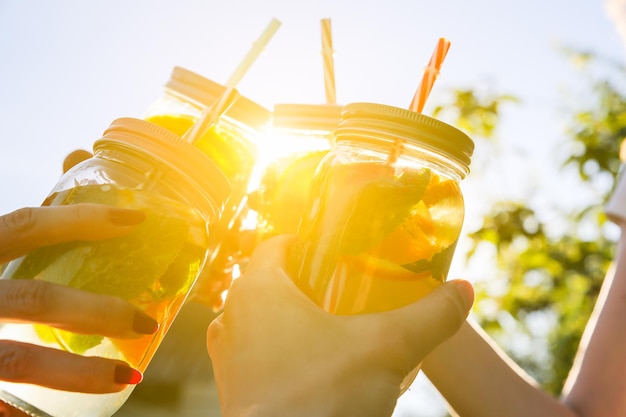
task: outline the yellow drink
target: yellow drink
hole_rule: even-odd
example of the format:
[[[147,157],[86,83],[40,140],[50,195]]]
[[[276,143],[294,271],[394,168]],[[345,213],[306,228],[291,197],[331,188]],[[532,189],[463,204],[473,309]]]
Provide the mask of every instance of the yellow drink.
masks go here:
[[[195,291],[195,299],[216,308],[221,307],[221,293],[228,288],[232,280],[232,268],[237,259],[237,254],[239,249],[238,230],[246,208],[248,185],[254,166],[256,158],[256,147],[242,137],[233,127],[223,124],[218,124],[201,136],[193,145],[212,160],[220,169],[230,182],[231,194],[219,221],[213,225],[208,245],[209,255],[206,265]],[[146,120],[165,128],[181,137],[197,121],[196,117],[189,115],[156,115],[148,117]]]
[[[464,202],[458,182],[469,173],[469,164],[474,145],[470,138],[455,128],[430,117],[403,109],[374,103],[353,103],[343,107],[341,121],[333,132],[334,146],[317,167],[311,185],[309,198],[289,260],[289,266],[295,282],[313,301],[330,313],[347,315],[380,312],[402,307],[420,299],[446,280],[464,219]],[[406,390],[419,371],[419,365],[400,384],[401,393]]]
[[[273,236],[286,233],[293,234],[297,232],[301,217],[305,212],[309,194],[310,182],[317,167],[323,158],[329,151],[327,149],[283,158],[269,165],[265,171],[260,181],[256,204],[253,208],[259,213],[256,231],[260,241]]]
[[[94,156],[73,167],[60,178],[42,205],[67,205],[81,203],[95,203],[124,208],[138,209],[145,213],[145,220],[126,235],[111,239],[95,241],[75,241],[39,248],[8,264],[2,274],[2,279],[38,279],[127,300],[156,320],[160,326],[156,334],[127,339],[110,338],[97,335],[78,334],[42,325],[22,324],[0,324],[0,338],[65,350],[73,354],[119,359],[140,370],[144,371],[187,297],[203,266],[208,252],[208,228],[219,216],[230,191],[225,176],[205,155],[167,130],[143,120],[123,118],[114,121],[94,145]],[[123,404],[135,386],[130,384],[122,391],[109,394],[93,394],[61,391],[30,384],[0,382],[0,399],[39,417],[110,417]]]
[[[310,184],[318,165],[327,154],[332,146],[332,131],[339,123],[342,106],[333,104],[303,104],[286,103],[274,105],[273,127],[264,138],[265,142],[260,149],[261,173],[258,188],[250,198],[250,207],[257,212],[256,236],[259,241],[280,234],[295,234],[308,201]]]
[[[92,292],[120,297],[134,304],[160,323],[158,333],[135,339],[110,339],[112,346],[105,356],[118,358],[126,361],[132,366],[144,371],[165,333],[170,326],[197,276],[206,256],[206,234],[202,218],[193,210],[150,193],[104,185],[94,185],[75,188],[51,195],[42,205],[64,205],[96,201],[113,206],[140,209],[146,213],[146,220],[128,235],[103,241],[83,241],[64,243],[38,249],[9,264],[2,276],[3,279],[40,279]],[[34,325],[35,331],[43,343],[74,353],[89,354],[91,350],[100,351],[105,338],[101,336],[77,334],[42,325]]]
[[[417,171],[398,170],[383,164],[356,163],[347,165],[330,166],[311,186],[312,210],[308,212],[300,226],[298,244],[293,248],[294,263],[300,267],[294,272],[302,289],[325,310],[337,314],[352,314],[378,312],[400,307],[419,299],[445,280],[460,232],[464,214],[463,198],[457,183],[452,180],[444,179],[426,167]]]
[[[218,125],[204,134],[193,145],[215,162],[226,176],[234,189],[241,189],[245,192],[256,158],[256,150],[254,146],[244,141],[226,127]],[[165,128],[182,137],[197,121],[196,117],[189,115],[179,115],[160,115],[150,116],[145,119],[150,122]]]

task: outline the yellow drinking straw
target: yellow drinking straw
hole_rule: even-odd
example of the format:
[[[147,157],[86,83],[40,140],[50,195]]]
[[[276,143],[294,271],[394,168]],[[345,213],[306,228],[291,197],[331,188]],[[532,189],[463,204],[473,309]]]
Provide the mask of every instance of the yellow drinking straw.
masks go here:
[[[249,68],[264,49],[268,43],[280,26],[281,22],[275,18],[273,18],[256,42],[254,42],[252,47],[246,56],[226,83],[226,87],[235,87],[243,77]]]
[[[224,113],[236,102],[240,95],[235,88],[236,86],[269,42],[282,23],[274,17],[264,31],[244,58],[226,83],[226,88],[217,101],[211,106],[205,109],[196,123],[184,134],[183,139],[192,144],[196,141],[216,124]]]
[[[183,139],[189,143],[193,144],[217,123],[222,115],[235,103],[240,96],[237,90],[232,87],[227,87],[217,101],[211,106],[205,109],[194,125],[183,135]]]

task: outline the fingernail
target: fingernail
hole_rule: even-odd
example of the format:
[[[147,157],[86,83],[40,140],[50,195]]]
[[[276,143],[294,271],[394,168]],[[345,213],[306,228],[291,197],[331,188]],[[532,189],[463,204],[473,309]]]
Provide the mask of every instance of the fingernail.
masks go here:
[[[135,369],[128,366],[123,365],[119,365],[115,367],[114,376],[114,382],[118,384],[137,384],[141,382],[143,378],[143,374],[139,371]]]
[[[474,290],[472,285],[467,281],[463,280],[459,280],[454,284],[461,297],[467,309],[469,309],[472,307],[474,300]]]
[[[145,220],[145,213],[141,211],[137,210],[124,209],[112,208],[109,212],[109,218],[111,222],[116,225],[124,226],[135,225],[140,223]]]
[[[132,328],[136,333],[145,334],[152,334],[156,333],[159,328],[159,323],[155,320],[146,314],[140,311],[136,311],[133,319],[133,323]]]

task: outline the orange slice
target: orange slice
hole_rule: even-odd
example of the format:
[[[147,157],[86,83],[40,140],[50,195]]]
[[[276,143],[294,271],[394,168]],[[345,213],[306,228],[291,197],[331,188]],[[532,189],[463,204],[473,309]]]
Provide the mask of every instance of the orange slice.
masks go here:
[[[122,353],[125,359],[131,366],[136,367],[143,361],[153,339],[153,336],[144,336],[138,339],[111,339],[116,348]]]
[[[446,180],[444,181],[434,183],[431,181],[423,196],[423,200],[426,205],[430,207],[445,198],[458,198],[461,194],[460,189],[456,181],[450,180]],[[437,176],[433,176],[433,178],[438,178]]]
[[[437,252],[441,251],[455,242],[459,237],[464,218],[464,201],[459,186],[455,181],[449,180],[440,183],[427,190],[423,199],[430,210],[433,227],[433,236],[436,240],[434,243]]]
[[[138,338],[124,339],[112,338],[111,341],[115,346],[123,355],[127,362],[134,367],[139,367],[146,359],[150,359],[154,354],[159,344],[159,342],[165,335],[165,330],[162,326],[155,335],[146,335]],[[166,322],[167,310],[177,311],[185,298],[179,297],[180,300],[173,301],[170,299],[164,299],[159,302],[149,304],[145,312],[163,325]]]
[[[347,255],[339,258],[338,262],[341,267],[346,267],[360,273],[387,280],[406,281],[420,280],[431,276],[430,270],[419,273],[412,272],[392,262],[377,258],[365,255],[361,255],[355,256]]]
[[[368,252],[376,257],[381,258],[399,265],[409,264],[422,259],[429,261],[438,250],[435,246],[433,237],[434,227],[430,212],[424,203],[420,201],[411,212],[411,217],[388,235],[385,238],[380,245]]]

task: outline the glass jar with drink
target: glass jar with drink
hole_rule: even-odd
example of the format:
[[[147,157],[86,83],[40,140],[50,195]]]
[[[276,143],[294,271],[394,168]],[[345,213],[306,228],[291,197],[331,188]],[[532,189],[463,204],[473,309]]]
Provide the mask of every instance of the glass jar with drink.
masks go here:
[[[156,334],[132,339],[121,339],[74,333],[39,324],[0,324],[0,338],[41,345],[81,355],[105,357],[124,361],[134,368],[144,371],[191,290],[207,257],[210,225],[218,220],[230,192],[228,181],[217,165],[197,149],[165,129],[140,119],[122,118],[114,121],[93,146],[94,155],[66,172],[59,180],[42,205],[64,205],[82,203],[95,203],[140,210],[146,214],[146,220],[128,235],[103,241],[78,241],[43,247],[9,263],[2,274],[2,279],[39,279],[89,291],[123,298],[156,320],[160,326]],[[120,392],[108,394],[89,394],[60,391],[34,385],[0,382],[0,399],[38,417],[111,416],[125,401],[134,389],[132,385]]]
[[[342,106],[331,104],[276,104],[273,113],[273,126],[264,137],[259,158],[260,180],[249,200],[251,208],[257,213],[256,228],[257,241],[261,241],[277,234],[296,233],[299,222],[307,202],[310,181],[319,163],[332,147],[332,131],[338,126]]]
[[[239,229],[243,220],[246,216],[249,181],[255,168],[258,156],[258,135],[271,121],[271,112],[255,102],[244,97],[239,97],[235,103],[220,117],[217,123],[194,141],[193,145],[216,163],[229,180],[231,187],[231,195],[224,209],[221,220],[213,226],[209,244],[210,255],[195,292],[195,299],[218,308],[222,305],[221,294],[229,286],[239,250]],[[180,67],[175,67],[165,87],[163,95],[144,112],[143,118],[182,136],[197,122],[203,111],[216,103],[227,88],[196,73]]]
[[[335,145],[319,165],[311,183],[307,208],[300,225],[290,259],[290,269],[298,287],[327,312],[344,315],[379,312],[399,308],[417,300],[445,281],[462,228],[464,217],[464,202],[459,183],[468,173],[474,142],[461,131],[436,119],[412,111],[374,103],[354,103],[345,106],[339,126],[334,131]]]

